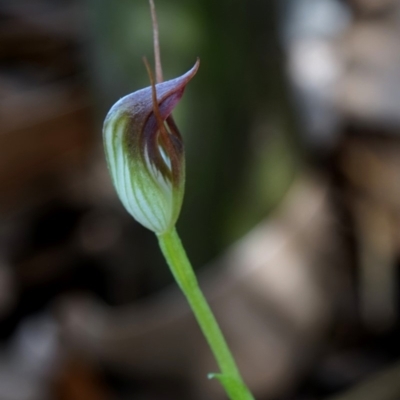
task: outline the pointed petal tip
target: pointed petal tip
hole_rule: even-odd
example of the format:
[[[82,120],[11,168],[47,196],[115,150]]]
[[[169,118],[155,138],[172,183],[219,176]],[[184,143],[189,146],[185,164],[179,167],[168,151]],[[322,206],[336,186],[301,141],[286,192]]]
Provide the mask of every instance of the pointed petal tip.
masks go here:
[[[200,58],[198,57],[197,56],[196,61],[193,67],[192,68],[192,69],[196,69],[195,70],[194,74],[195,72],[196,74],[200,66]]]
[[[197,72],[199,68],[200,64],[200,60],[198,56],[196,60],[196,61],[192,68],[185,74],[183,76],[187,77],[188,81],[192,79]]]
[[[169,87],[168,83],[173,84],[174,84],[176,89],[186,86],[191,79],[195,76],[199,68],[200,64],[200,60],[201,59],[197,58],[195,63],[191,69],[190,69],[185,73],[179,77],[176,78],[165,82]],[[159,84],[162,85],[164,84]]]

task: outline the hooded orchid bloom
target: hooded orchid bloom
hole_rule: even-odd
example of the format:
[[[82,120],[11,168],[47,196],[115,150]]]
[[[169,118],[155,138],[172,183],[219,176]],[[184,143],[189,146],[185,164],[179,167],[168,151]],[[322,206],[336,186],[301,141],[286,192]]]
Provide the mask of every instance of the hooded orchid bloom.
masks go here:
[[[105,119],[103,130],[104,147],[108,166],[114,186],[122,203],[129,213],[140,223],[157,234],[161,234],[170,230],[175,224],[178,218],[183,200],[185,177],[185,165],[184,148],[182,138],[171,116],[171,112],[181,98],[187,84],[196,73],[199,66],[198,60],[193,68],[180,77],[155,85],[152,78],[152,85],[123,97],[112,106]]]

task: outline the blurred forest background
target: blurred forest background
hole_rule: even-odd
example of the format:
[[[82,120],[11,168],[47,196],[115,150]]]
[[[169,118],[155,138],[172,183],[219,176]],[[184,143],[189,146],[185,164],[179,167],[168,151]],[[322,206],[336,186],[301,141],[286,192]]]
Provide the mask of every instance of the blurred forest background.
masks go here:
[[[201,66],[173,115],[185,139],[187,166],[186,196],[177,228],[245,377],[258,400],[394,400],[400,398],[399,273],[400,228],[400,0],[307,0],[191,1],[157,1],[162,59],[165,80],[183,74],[200,56]],[[102,147],[102,122],[110,106],[122,96],[150,84],[141,57],[152,59],[152,31],[148,0],[1,0],[0,7],[0,400],[91,400],[114,399],[157,400],[178,399],[199,400],[224,398],[218,384],[205,376],[217,368],[200,333],[157,248],[155,236],[137,224],[120,205],[107,172]]]

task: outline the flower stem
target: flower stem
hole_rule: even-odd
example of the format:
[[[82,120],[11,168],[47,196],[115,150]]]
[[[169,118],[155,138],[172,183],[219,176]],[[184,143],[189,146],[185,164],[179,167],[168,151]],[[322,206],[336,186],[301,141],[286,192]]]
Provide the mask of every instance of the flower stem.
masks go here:
[[[216,320],[199,286],[195,274],[178,235],[174,227],[168,232],[158,235],[159,244],[174,277],[186,297],[193,312],[221,370],[221,374],[210,375],[220,381],[231,400],[254,400],[254,398],[249,390],[244,383],[236,364],[227,344]]]
[[[163,75],[161,63],[160,49],[159,40],[159,31],[157,18],[154,0],[149,0],[150,7],[152,20],[153,32],[153,38],[154,56],[155,60],[156,78],[157,83],[159,83],[163,82]]]

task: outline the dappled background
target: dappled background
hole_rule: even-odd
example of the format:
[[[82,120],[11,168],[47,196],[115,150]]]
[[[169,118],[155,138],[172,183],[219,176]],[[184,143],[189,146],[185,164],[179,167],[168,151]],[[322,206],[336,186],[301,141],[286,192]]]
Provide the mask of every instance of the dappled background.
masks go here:
[[[400,224],[400,0],[305,0],[193,1],[171,0],[157,2],[162,60],[166,80],[184,73],[200,57],[201,65],[174,114],[186,144],[187,172],[186,196],[177,228],[246,381],[258,400],[394,400],[400,398],[399,272]],[[112,104],[122,96],[150,84],[141,57],[153,58],[150,10],[146,0],[2,0],[0,10],[0,400],[100,400],[107,399],[164,400],[175,399],[200,400],[225,398],[218,384],[205,376],[217,368],[198,328],[159,253],[154,235],[139,225],[124,211],[111,185],[104,158],[101,139],[102,120]]]

